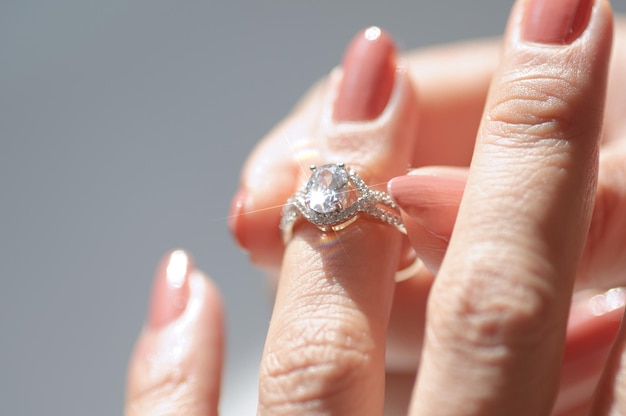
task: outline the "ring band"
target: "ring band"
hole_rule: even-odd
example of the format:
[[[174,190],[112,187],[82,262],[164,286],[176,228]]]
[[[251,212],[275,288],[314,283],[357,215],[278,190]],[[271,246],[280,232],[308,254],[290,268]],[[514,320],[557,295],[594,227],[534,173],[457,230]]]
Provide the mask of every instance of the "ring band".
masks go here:
[[[389,224],[406,236],[407,232],[400,213],[400,209],[387,193],[370,189],[356,172],[342,164],[330,164],[319,167],[311,166],[312,174],[305,186],[294,194],[283,208],[280,224],[283,240],[286,245],[291,239],[294,225],[301,216],[325,232],[342,230],[351,224],[363,213],[380,221]],[[423,264],[417,256],[414,261],[407,267],[396,272],[395,277],[396,282],[405,280],[415,275],[422,268]]]
[[[361,212],[392,226],[405,235],[406,230],[401,217],[399,208],[387,193],[370,189],[356,172],[343,164],[328,164],[320,167],[311,166],[312,174],[305,186],[291,197],[283,209],[280,225],[284,243],[291,241],[293,227],[300,215],[324,232],[342,230],[356,220]]]

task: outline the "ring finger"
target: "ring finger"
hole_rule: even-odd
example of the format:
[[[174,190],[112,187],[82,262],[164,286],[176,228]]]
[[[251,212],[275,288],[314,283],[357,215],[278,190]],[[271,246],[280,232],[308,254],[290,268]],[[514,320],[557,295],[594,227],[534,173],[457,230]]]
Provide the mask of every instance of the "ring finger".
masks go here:
[[[263,357],[260,377],[259,414],[299,414],[331,411],[356,414],[381,413],[383,408],[386,330],[394,289],[394,275],[398,267],[401,244],[400,234],[387,224],[368,218],[360,218],[343,230],[324,233],[310,223],[302,222],[295,225],[292,238],[286,247],[276,300]],[[404,70],[396,68],[395,49],[389,37],[375,28],[358,35],[348,49],[342,72],[338,70],[331,76],[327,89],[331,111],[322,115],[316,134],[314,156],[306,161],[316,163],[343,163],[354,168],[372,188],[381,187],[392,176],[403,172],[409,162],[411,139],[415,127],[411,111],[415,105],[411,85]]]

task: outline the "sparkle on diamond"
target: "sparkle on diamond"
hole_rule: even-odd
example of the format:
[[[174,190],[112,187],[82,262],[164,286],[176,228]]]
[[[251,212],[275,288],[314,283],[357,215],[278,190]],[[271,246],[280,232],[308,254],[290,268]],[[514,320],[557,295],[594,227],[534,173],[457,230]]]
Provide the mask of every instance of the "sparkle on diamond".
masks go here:
[[[311,209],[319,213],[324,214],[335,212],[346,206],[348,195],[348,173],[344,167],[337,165],[324,165],[314,170],[312,175],[306,187],[305,203]]]

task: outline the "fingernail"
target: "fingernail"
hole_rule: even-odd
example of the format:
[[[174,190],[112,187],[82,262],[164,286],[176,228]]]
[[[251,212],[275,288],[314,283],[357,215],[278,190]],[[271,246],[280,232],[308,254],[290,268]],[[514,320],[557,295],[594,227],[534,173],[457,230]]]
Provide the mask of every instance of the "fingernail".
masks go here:
[[[230,208],[228,218],[228,227],[235,240],[240,247],[246,249],[244,242],[241,226],[241,218],[244,208],[245,201],[247,196],[247,192],[244,188],[240,188],[233,197]]]
[[[155,277],[149,310],[148,323],[149,327],[157,329],[165,326],[174,321],[182,314],[186,307],[189,296],[189,275],[192,269],[191,259],[185,251],[181,250],[175,250],[165,256],[158,266]]]
[[[611,289],[606,292],[591,297],[586,304],[589,311],[595,316],[601,316],[609,314],[624,308],[626,301],[626,290],[620,287]]]
[[[347,49],[343,61],[343,75],[334,107],[333,119],[340,122],[373,120],[381,114],[389,101],[393,87],[396,69],[396,50],[393,40],[388,34],[377,27],[373,26],[361,32],[352,40]]]
[[[614,288],[602,293],[593,295],[583,294],[573,301],[568,327],[568,334],[564,361],[568,362],[580,357],[592,354],[596,351],[607,349],[612,344],[619,329],[626,302],[626,288]]]
[[[388,184],[388,191],[400,208],[436,236],[447,240],[450,236],[454,225],[465,186],[465,180],[458,177],[408,175],[394,178]]]
[[[587,26],[589,21],[594,0],[529,0],[525,12],[523,20],[522,35],[523,39],[532,42],[551,44],[570,44],[580,36]]]

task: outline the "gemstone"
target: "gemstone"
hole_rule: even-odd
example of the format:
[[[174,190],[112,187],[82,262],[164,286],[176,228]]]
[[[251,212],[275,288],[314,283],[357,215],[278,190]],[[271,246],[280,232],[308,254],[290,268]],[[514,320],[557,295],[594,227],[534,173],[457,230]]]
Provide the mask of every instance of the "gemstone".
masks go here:
[[[306,186],[305,201],[307,207],[316,212],[322,214],[327,214],[339,211],[345,207],[348,199],[349,181],[348,173],[344,166],[333,164],[318,167],[314,170]]]

